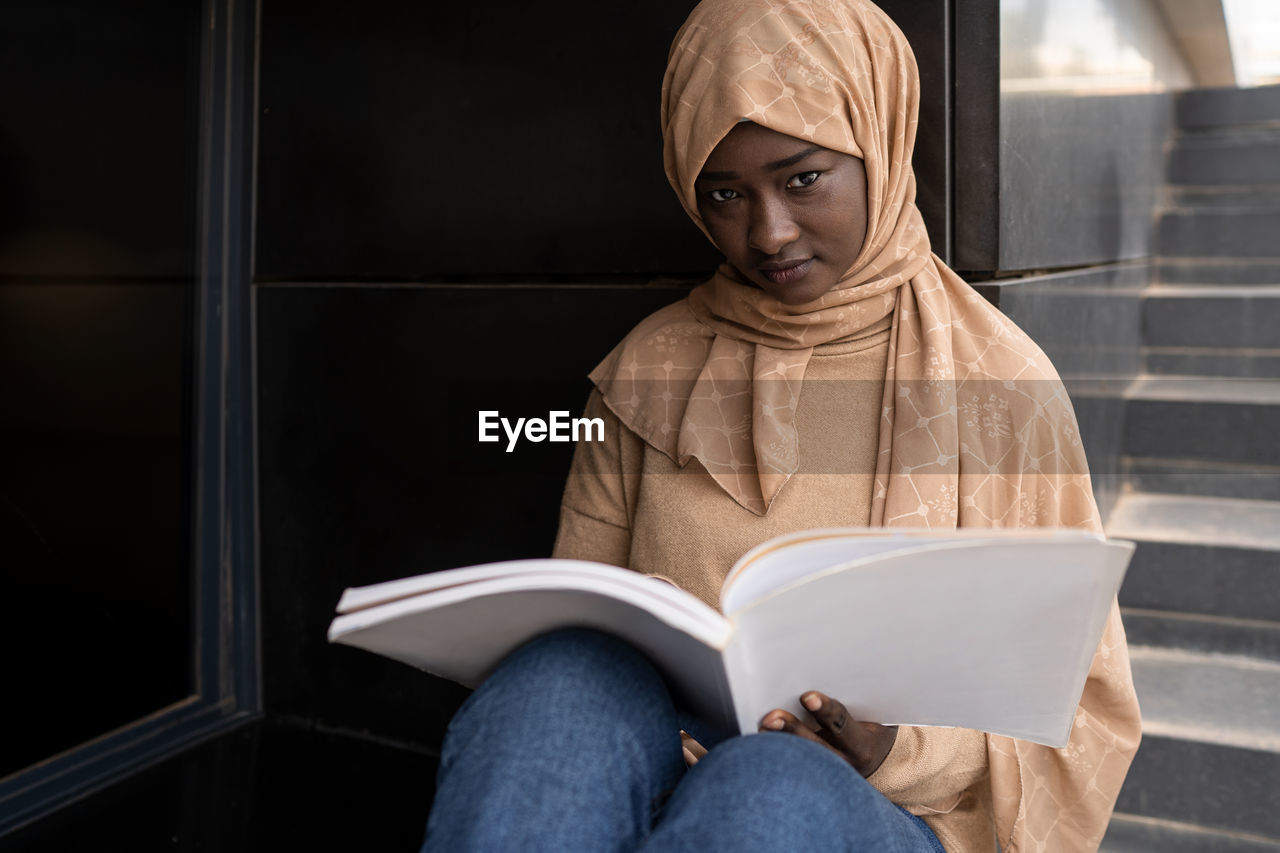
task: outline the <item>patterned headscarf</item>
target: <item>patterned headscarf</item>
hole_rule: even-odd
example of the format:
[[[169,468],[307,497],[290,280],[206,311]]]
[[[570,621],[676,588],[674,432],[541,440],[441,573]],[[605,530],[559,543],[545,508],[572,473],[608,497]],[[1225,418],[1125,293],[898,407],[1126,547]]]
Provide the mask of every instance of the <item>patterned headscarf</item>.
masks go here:
[[[933,255],[915,197],[912,165],[919,96],[917,65],[905,37],[883,12],[866,0],[705,0],[693,11],[672,45],[661,97],[666,174],[686,210],[702,229],[693,185],[709,154],[741,119],[863,159],[868,185],[868,229],[862,252],[834,289],[807,305],[783,305],[724,265],[687,298],[694,320],[684,326],[638,327],[591,374],[606,403],[631,430],[682,466],[695,458],[736,502],[761,516],[799,466],[799,447],[794,420],[804,374],[814,346],[846,338],[892,314],[871,519],[872,526],[987,527],[1070,526],[1100,529],[1073,410],[1052,366],[1035,344]],[[1118,609],[1114,608],[1084,691],[1069,745],[1059,749],[988,735],[992,798],[998,840],[1006,852],[1095,850],[1140,737],[1137,707]]]

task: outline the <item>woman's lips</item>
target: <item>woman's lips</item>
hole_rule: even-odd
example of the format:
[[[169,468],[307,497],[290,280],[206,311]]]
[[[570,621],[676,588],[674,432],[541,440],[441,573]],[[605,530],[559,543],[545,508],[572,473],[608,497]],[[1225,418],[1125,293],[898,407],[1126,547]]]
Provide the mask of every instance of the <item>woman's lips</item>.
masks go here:
[[[810,271],[814,258],[766,265],[758,268],[763,275],[776,284],[781,285],[792,283],[802,278]]]

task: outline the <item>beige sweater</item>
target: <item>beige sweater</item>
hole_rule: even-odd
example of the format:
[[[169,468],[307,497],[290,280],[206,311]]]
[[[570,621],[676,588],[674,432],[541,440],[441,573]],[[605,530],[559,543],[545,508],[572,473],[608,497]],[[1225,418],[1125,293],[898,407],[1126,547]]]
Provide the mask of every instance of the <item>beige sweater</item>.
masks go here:
[[[684,469],[623,426],[593,391],[585,415],[605,420],[605,441],[579,443],[564,494],[555,555],[613,564],[667,579],[716,607],[722,579],[734,562],[750,548],[772,537],[800,529],[868,525],[891,317],[849,339],[816,347],[807,368],[795,418],[801,446],[799,472],[788,481],[764,516],[757,516],[730,498],[693,459]],[[973,730],[901,727],[891,753],[869,781],[890,799],[925,819],[950,853],[995,850],[987,785],[986,736]]]

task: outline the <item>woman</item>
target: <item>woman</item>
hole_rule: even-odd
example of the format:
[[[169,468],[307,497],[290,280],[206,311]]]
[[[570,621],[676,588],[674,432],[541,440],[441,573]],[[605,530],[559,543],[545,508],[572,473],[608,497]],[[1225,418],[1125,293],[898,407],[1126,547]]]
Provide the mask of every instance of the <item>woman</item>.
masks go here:
[[[606,441],[579,445],[564,498],[556,555],[613,563],[664,578],[714,604],[724,572],[747,549],[779,533],[824,526],[1073,526],[1098,529],[1098,518],[1070,404],[1049,362],[1035,345],[933,255],[917,208],[911,161],[918,102],[916,65],[902,33],[867,0],[706,0],[695,9],[673,44],[662,92],[666,173],[686,210],[727,259],[711,280],[641,323],[594,371],[588,416],[606,419]],[[428,844],[496,848],[523,837],[533,847],[580,841],[583,849],[773,849],[811,845],[870,850],[1026,851],[1095,850],[1139,738],[1139,721],[1118,609],[1113,608],[1066,748],[1054,749],[969,730],[882,726],[852,721],[841,704],[815,690],[802,696],[811,725],[777,709],[760,721],[764,736],[730,738],[709,751],[687,739],[685,774],[673,732],[679,723],[656,675],[629,649],[591,634],[557,635],[526,647],[471,699],[449,731]]]

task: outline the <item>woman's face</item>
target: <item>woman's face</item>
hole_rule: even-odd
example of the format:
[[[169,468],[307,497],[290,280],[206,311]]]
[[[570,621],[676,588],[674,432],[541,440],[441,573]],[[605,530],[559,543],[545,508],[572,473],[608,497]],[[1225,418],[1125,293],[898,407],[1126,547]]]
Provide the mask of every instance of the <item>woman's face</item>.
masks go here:
[[[862,160],[745,121],[736,125],[712,152],[696,181],[697,208],[714,242],[740,274],[781,302],[792,305],[809,302],[827,293],[852,266],[861,250],[867,231],[867,195],[865,171]]]

